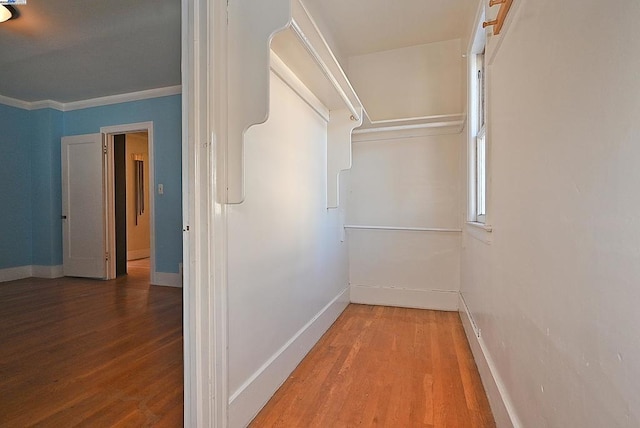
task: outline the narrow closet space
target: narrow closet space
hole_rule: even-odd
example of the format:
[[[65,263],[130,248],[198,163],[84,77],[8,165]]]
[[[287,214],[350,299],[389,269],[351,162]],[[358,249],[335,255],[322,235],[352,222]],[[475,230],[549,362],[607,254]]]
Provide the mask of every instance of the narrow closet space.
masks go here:
[[[234,40],[229,57],[229,137],[226,155],[228,232],[229,348],[229,420],[231,426],[307,426],[348,426],[380,422],[385,426],[414,426],[418,420],[428,426],[452,422],[492,427],[493,419],[458,315],[462,224],[464,216],[466,68],[465,51],[474,8],[462,0],[438,12],[451,26],[435,31],[411,19],[430,16],[417,0],[389,8],[389,4],[358,2],[368,13],[341,2],[279,0],[276,5],[230,3],[229,35]],[[382,35],[380,28],[388,28],[392,35]],[[401,21],[392,22],[390,13]]]

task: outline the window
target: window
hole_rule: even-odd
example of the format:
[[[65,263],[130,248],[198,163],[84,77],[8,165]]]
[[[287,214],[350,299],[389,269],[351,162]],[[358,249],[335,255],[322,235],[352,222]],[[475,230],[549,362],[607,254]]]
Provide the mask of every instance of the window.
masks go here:
[[[484,51],[476,56],[476,61],[477,95],[476,126],[477,132],[475,136],[475,175],[474,179],[475,183],[475,216],[474,220],[478,222],[484,223],[486,218],[486,148],[485,125],[485,84]]]
[[[487,69],[485,59],[485,49],[486,37],[481,25],[484,18],[481,16],[469,54],[469,94],[468,105],[469,118],[468,165],[469,175],[468,216],[467,220],[471,222],[486,223],[487,213],[487,172],[488,154],[486,124],[487,120],[486,83]]]

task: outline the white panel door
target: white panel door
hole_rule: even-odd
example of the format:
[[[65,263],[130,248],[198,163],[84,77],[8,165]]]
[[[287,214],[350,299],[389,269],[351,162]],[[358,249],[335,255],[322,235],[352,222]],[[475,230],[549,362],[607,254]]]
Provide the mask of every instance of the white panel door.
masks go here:
[[[100,278],[106,278],[105,212],[104,159],[102,134],[62,137],[62,180],[63,270],[65,276]]]

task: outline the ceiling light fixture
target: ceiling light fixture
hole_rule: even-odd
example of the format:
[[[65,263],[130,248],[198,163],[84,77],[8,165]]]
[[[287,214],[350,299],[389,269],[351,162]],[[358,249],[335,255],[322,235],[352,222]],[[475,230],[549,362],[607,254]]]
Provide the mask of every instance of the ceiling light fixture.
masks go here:
[[[13,6],[7,5],[0,5],[0,23],[17,17],[18,15],[17,8],[16,10]]]

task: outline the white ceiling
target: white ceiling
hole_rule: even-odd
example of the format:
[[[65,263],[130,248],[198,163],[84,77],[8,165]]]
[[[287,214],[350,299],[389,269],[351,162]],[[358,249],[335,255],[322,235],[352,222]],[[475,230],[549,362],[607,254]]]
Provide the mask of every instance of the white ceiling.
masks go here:
[[[26,5],[18,6],[20,18],[0,24],[0,94],[25,101],[51,100],[68,102],[149,89],[180,85],[180,0],[28,0]]]
[[[310,13],[323,23],[332,34],[332,38],[341,54],[346,57],[459,38],[465,39],[478,4],[478,0],[303,0]]]
[[[28,0],[27,4],[18,7],[21,16],[17,19],[0,24],[0,94],[25,101],[54,100],[63,103],[180,84],[180,0]],[[464,38],[478,0],[303,0],[311,12],[330,33],[329,37],[344,57],[457,38]]]

